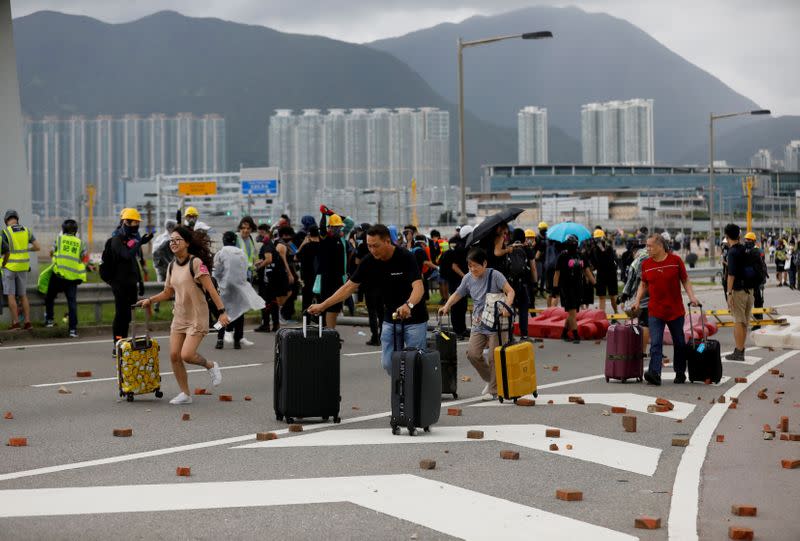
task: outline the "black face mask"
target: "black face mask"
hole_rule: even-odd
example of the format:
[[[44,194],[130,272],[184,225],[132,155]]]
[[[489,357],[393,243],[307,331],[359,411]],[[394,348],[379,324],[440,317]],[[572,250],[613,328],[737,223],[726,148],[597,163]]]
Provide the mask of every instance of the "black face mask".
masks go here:
[[[577,244],[571,243],[566,244],[568,253],[573,254],[575,254],[576,253],[578,248]]]
[[[139,226],[138,225],[134,226],[123,225],[122,230],[124,234],[125,235],[129,237],[133,237],[137,235],[138,234]]]

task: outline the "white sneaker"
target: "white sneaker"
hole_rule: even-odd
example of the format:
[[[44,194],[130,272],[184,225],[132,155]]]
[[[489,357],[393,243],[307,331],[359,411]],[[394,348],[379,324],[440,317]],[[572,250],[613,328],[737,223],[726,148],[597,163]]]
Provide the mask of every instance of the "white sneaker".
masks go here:
[[[192,397],[182,392],[181,393],[171,400],[170,399],[170,404],[175,405],[192,404]]]
[[[222,380],[222,374],[217,362],[214,362],[212,367],[208,371],[210,376],[211,382],[213,386],[219,386]]]
[[[487,383],[484,387],[481,392],[481,395],[485,395],[489,393],[489,383]]]
[[[224,343],[230,345],[234,344],[233,333],[231,332],[227,332],[227,330],[224,334]]]
[[[243,338],[240,340],[240,344],[245,347],[252,347],[254,344],[255,343],[245,338]]]

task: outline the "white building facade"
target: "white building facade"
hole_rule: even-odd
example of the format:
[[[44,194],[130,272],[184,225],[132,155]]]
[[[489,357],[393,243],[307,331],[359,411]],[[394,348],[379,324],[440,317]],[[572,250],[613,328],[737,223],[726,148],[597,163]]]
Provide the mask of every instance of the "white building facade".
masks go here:
[[[793,140],[785,147],[785,152],[784,167],[786,171],[800,171],[800,140]]]
[[[751,158],[750,162],[750,166],[754,168],[767,169],[772,169],[772,159],[770,151],[767,149],[759,149]]]
[[[655,163],[654,152],[653,99],[634,99],[633,100],[586,104],[582,106],[581,116],[582,159],[584,164],[623,165],[651,165]]]
[[[547,109],[533,106],[526,106],[518,112],[518,164],[538,165],[549,163],[548,154],[548,116]]]

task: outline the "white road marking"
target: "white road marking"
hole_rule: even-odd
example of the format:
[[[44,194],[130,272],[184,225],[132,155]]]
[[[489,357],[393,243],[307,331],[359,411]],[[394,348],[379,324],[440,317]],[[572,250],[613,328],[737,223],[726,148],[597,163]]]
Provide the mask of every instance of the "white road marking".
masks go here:
[[[57,386],[99,382],[110,381],[117,381],[117,377],[109,377],[107,378],[97,378],[67,381],[61,382],[31,385],[31,387],[37,388],[41,388]],[[263,365],[263,363],[253,363],[244,365],[222,366],[219,368],[222,370],[228,370],[254,367]],[[187,370],[187,373],[207,372],[207,369],[201,368],[199,369],[195,369]],[[173,372],[161,372],[161,376],[169,375],[173,375]]]
[[[761,361],[763,358],[747,355],[745,355],[745,361],[730,361],[725,359],[724,357],[734,352],[732,351],[721,352],[722,363],[746,364],[751,366]],[[745,348],[745,353],[753,351],[763,349],[758,346],[754,346]]]
[[[567,458],[577,459],[652,477],[657,468],[661,450],[619,440],[569,430],[561,429],[560,438],[545,438],[547,426],[538,424],[515,425],[461,426],[434,426],[428,434],[419,430],[413,438],[404,432],[395,437],[388,428],[370,429],[328,430],[307,435],[252,443],[235,447],[236,449],[318,447],[362,445],[398,445],[438,443],[497,441],[555,454]],[[484,440],[466,439],[467,430],[479,430],[484,432]],[[559,445],[560,451],[550,451],[549,446],[554,443]],[[573,444],[573,450],[566,450],[565,444]]]
[[[381,354],[382,350],[378,349],[378,350],[364,352],[348,353],[343,353],[341,356],[350,357]],[[457,344],[457,347],[464,347],[468,345],[468,342],[462,341]]]
[[[675,372],[662,372],[661,376],[662,378],[662,382],[671,382],[675,377]],[[720,382],[716,384],[711,384],[716,386],[720,386],[728,382],[732,378],[723,375],[720,380]],[[687,378],[685,385],[689,385],[693,384],[688,380],[688,373]],[[705,383],[701,381],[697,381],[693,383],[700,385]]]
[[[590,539],[600,541],[634,541],[635,537],[581,521],[441,482],[412,475],[395,475],[200,483],[56,488],[0,491],[0,517],[28,517],[260,507],[348,502],[458,538],[474,540],[517,539],[529,538],[532,532],[544,539],[570,541],[577,539]]]
[[[541,395],[536,399],[537,404],[545,404],[551,399],[555,405],[573,404],[568,401],[570,396],[580,396],[588,404],[601,404],[609,406],[618,406],[625,407],[630,410],[647,413],[647,406],[655,403],[655,397],[632,393],[574,393],[573,395],[565,394]],[[672,411],[652,414],[675,419],[685,419],[695,409],[696,405],[672,400],[675,407]],[[472,407],[485,407],[515,405],[510,401],[506,401],[502,404],[496,401],[472,405]],[[533,395],[529,395],[525,398],[533,399]]]
[[[101,344],[105,343],[113,346],[112,342],[110,338],[104,338],[106,339],[90,340],[73,340],[65,342],[59,342],[39,344],[22,344],[15,346],[4,346],[0,347],[0,350],[18,350],[55,347],[72,346],[83,346],[93,344]],[[164,340],[170,338],[167,334],[166,336],[153,336],[152,338],[159,340]]]
[[[800,305],[800,302],[793,302],[795,303],[790,303],[772,306],[775,308],[791,307],[792,306]]]
[[[238,443],[255,439],[255,433],[241,436],[232,437],[191,444],[105,458],[71,463],[0,474],[0,482],[15,479],[90,467],[111,464],[152,457]],[[363,422],[389,417],[392,412],[384,412],[357,417],[342,419],[341,425]],[[540,388],[563,386],[605,377],[602,375],[588,377],[562,381],[540,386]],[[479,396],[445,402],[441,407],[450,407],[479,401],[483,398]],[[316,430],[330,427],[326,424],[305,425],[304,431]],[[289,431],[285,428],[273,430],[276,434],[284,434]]]
[[[689,445],[684,451],[677,469],[671,497],[670,513],[668,521],[669,539],[676,541],[693,541],[698,539],[697,529],[699,506],[699,490],[702,468],[711,438],[722,418],[728,410],[728,400],[737,397],[770,369],[776,367],[799,352],[791,351],[779,356],[763,365],[748,375],[748,382],[735,384],[725,393],[726,403],[718,403],[713,405],[694,431],[690,439]]]

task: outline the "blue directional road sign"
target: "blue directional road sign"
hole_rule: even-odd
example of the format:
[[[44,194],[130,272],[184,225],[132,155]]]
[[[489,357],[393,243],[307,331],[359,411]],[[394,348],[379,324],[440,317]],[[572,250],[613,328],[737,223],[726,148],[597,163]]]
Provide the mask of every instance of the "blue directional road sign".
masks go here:
[[[241,180],[241,193],[247,195],[259,195],[278,196],[278,179],[268,179],[266,180]]]

